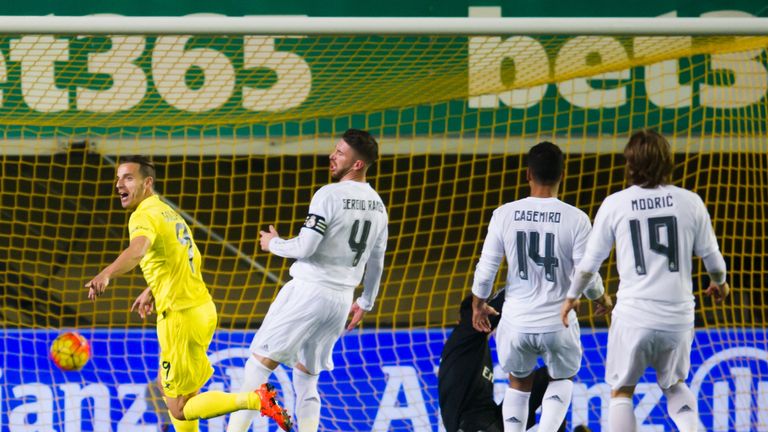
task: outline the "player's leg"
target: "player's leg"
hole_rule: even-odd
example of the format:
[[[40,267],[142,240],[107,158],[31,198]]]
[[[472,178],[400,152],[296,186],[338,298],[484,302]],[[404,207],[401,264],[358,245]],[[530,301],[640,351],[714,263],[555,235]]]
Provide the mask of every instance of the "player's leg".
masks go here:
[[[528,429],[532,428],[535,424],[536,411],[542,406],[543,399],[551,380],[547,367],[543,366],[535,370],[533,374],[533,384],[531,392],[531,397],[529,401],[529,414]],[[564,419],[557,430],[559,432],[566,432],[566,422]]]
[[[611,400],[609,407],[609,432],[634,432],[637,426],[632,399],[636,385],[650,363],[653,344],[653,331],[626,325],[619,319],[615,318],[610,325],[608,340],[605,381],[612,387]]]
[[[611,400],[609,406],[609,432],[635,432],[637,425],[636,418],[634,412],[633,397],[635,386],[627,386],[612,390],[611,395]]]
[[[296,396],[296,402],[295,413],[299,432],[315,432],[319,429],[321,404],[321,397],[318,389],[319,373],[324,370],[332,370],[334,365],[332,360],[333,348],[343,333],[349,312],[352,299],[349,294],[320,287],[309,287],[317,294],[313,300],[312,305],[307,305],[313,317],[313,326],[305,332],[304,341],[298,354],[298,361],[293,371],[293,383]]]
[[[253,338],[249,349],[251,355],[246,362],[243,379],[240,391],[252,391],[267,383],[273,371],[280,363],[287,364],[294,364],[301,341],[300,337],[306,321],[306,317],[302,316],[300,308],[304,306],[302,302],[307,300],[297,290],[297,282],[292,280],[284,285],[270,306],[262,325]],[[231,415],[228,422],[227,432],[246,432],[257,412],[251,411],[239,411]]]
[[[240,392],[253,392],[268,381],[271,373],[280,364],[270,359],[253,354],[247,359],[244,369],[243,381],[240,387]],[[254,410],[241,410],[231,414],[228,421],[227,432],[246,432],[258,412]]]
[[[293,384],[296,397],[296,402],[295,413],[299,432],[314,432],[318,430],[319,426],[321,402],[318,387],[319,375],[310,373],[303,364],[298,363],[293,370]]]
[[[693,330],[680,332],[671,332],[659,331],[655,346],[656,350],[652,365],[656,371],[658,383],[667,399],[667,409],[670,417],[681,432],[697,432],[699,422],[698,403],[696,398],[684,381],[688,376],[690,369],[690,355],[693,337]]]
[[[551,379],[543,396],[542,405],[542,411],[538,430],[542,432],[554,432],[561,428],[571,402],[573,389],[572,377],[576,375],[580,367],[582,355],[582,351],[578,321],[574,318],[568,327],[554,332],[545,333],[541,335],[542,343],[545,348],[543,356],[549,372]]]
[[[504,432],[517,432],[526,430],[528,422],[528,408],[533,380],[533,374],[523,377],[517,377],[509,373],[509,386],[506,390],[502,406],[502,410],[504,421]]]
[[[211,302],[199,306],[180,311],[169,312],[158,324],[159,335],[162,322],[161,367],[161,379],[169,410],[177,430],[197,431],[196,419],[205,419],[219,416],[239,410],[270,409],[274,412],[274,393],[262,392],[252,392],[230,393],[218,391],[197,393],[214,372],[208,359],[207,351],[213,337],[217,320],[215,305]]]
[[[539,349],[537,335],[518,332],[507,325],[506,321],[502,320],[496,332],[498,358],[502,369],[509,374],[509,386],[506,390],[502,407],[505,432],[514,432],[525,431],[528,421],[528,409],[533,381],[533,372],[538,356]]]

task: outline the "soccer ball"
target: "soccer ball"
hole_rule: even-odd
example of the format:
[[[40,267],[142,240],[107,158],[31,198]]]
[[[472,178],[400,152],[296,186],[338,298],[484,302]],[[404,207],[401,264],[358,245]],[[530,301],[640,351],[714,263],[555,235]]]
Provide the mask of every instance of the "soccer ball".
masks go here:
[[[61,334],[54,340],[50,350],[50,356],[54,363],[61,369],[65,371],[71,371],[80,370],[89,360],[91,355],[90,346],[87,340],[81,334],[74,332],[67,332]]]

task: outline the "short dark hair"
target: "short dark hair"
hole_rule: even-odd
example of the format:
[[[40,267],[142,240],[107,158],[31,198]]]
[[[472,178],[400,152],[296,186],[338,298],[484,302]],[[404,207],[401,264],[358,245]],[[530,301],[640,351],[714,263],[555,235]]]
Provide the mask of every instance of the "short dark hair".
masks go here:
[[[653,188],[659,185],[668,183],[674,167],[674,161],[669,142],[659,133],[648,128],[634,133],[630,138],[624,150],[624,154],[626,161],[626,178],[632,184],[647,188]]]
[[[527,160],[528,167],[534,180],[543,185],[554,185],[560,181],[564,170],[564,154],[558,146],[548,141],[543,141],[530,149]]]
[[[139,171],[143,177],[151,177],[157,181],[156,172],[154,164],[148,157],[141,155],[133,155],[129,156],[124,156],[120,158],[118,164],[133,163],[139,164]]]
[[[359,154],[366,164],[369,165],[375,162],[378,158],[378,143],[369,132],[356,129],[349,129],[343,133],[342,139]]]

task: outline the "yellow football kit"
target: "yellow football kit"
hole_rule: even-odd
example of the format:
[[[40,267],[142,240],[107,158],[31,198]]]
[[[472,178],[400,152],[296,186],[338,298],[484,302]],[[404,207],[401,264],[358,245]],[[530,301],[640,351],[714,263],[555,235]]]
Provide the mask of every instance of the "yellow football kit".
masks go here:
[[[212,375],[213,369],[207,357],[207,350],[212,340],[217,322],[215,305],[201,275],[201,255],[192,238],[189,227],[177,212],[160,200],[156,194],[142,201],[130,217],[129,224],[130,240],[142,236],[149,238],[151,246],[139,264],[155,299],[155,308],[158,315],[157,331],[160,348],[160,376],[164,393],[169,397],[178,397],[198,391]]]

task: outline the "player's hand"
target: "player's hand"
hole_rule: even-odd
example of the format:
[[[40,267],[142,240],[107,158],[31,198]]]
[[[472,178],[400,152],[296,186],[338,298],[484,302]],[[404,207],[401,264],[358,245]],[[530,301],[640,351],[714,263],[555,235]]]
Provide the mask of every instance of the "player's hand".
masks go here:
[[[151,290],[148,286],[136,299],[133,304],[131,308],[131,312],[136,311],[143,320],[148,316],[151,315],[154,309],[154,298],[152,294]]]
[[[349,314],[351,315],[350,320],[346,328],[347,331],[351,331],[361,322],[367,312],[358,305],[357,302],[353,302],[352,306],[351,306]]]
[[[266,252],[270,252],[269,245],[270,241],[274,238],[279,237],[279,235],[273,225],[269,225],[269,232],[260,231],[260,245],[262,250]]]
[[[728,283],[724,282],[723,284],[719,285],[711,281],[709,287],[705,290],[705,295],[713,297],[717,303],[723,302],[726,297],[730,294],[730,287]]]
[[[85,288],[88,288],[89,290],[88,298],[95,301],[97,297],[104,293],[106,289],[109,284],[110,280],[109,276],[101,273],[85,284]]]
[[[569,312],[572,310],[578,310],[580,303],[578,299],[574,298],[566,298],[562,305],[561,310],[561,318],[563,323],[565,327],[569,327]]]
[[[607,315],[611,311],[613,307],[613,303],[612,299],[609,294],[605,292],[602,297],[593,301],[597,304],[594,315],[597,316],[602,316]]]
[[[493,330],[490,321],[490,316],[495,316],[499,314],[494,308],[483,301],[478,301],[476,304],[473,298],[473,313],[472,324],[474,329],[480,332],[490,333]]]

